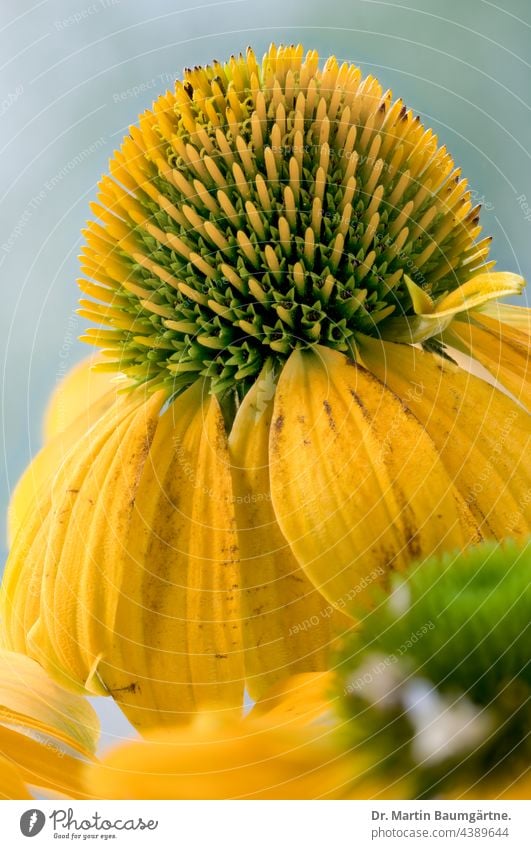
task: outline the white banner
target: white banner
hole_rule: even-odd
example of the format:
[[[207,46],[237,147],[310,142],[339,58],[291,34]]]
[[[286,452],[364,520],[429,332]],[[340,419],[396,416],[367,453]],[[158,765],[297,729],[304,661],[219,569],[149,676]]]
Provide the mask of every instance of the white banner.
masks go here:
[[[350,849],[410,847],[471,847],[526,849],[530,847],[530,802],[481,802],[325,801],[317,802],[253,801],[217,802],[146,801],[51,802],[38,800],[33,807],[28,802],[8,801],[1,803],[2,830],[0,845],[9,849],[24,847],[35,849],[75,844],[87,846],[136,847],[199,849],[317,849]]]

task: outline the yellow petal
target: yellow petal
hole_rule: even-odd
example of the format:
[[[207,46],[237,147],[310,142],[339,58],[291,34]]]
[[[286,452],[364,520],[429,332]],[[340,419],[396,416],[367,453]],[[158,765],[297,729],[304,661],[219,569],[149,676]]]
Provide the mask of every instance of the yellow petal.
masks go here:
[[[370,598],[373,587],[381,584],[389,570],[406,567],[413,559],[465,544],[469,538],[461,523],[463,508],[426,431],[383,383],[336,352],[318,346],[313,352],[294,352],[282,371],[276,393],[270,445],[272,498],[277,520],[299,562],[316,587],[336,606],[343,600]]]
[[[247,688],[254,699],[258,698],[275,682],[290,674],[327,668],[333,635],[349,627],[348,619],[332,608],[321,594],[316,591],[298,564],[278,526],[271,502],[269,474],[269,440],[275,385],[271,372],[266,369],[251,388],[240,405],[230,435],[229,442],[233,472],[234,502],[240,547],[242,604],[242,621]]]
[[[86,789],[84,781],[85,761],[71,756],[51,741],[34,739],[0,724],[0,750],[5,758],[15,765],[24,783],[51,790],[55,794],[72,798],[92,798],[92,793]]]
[[[29,792],[18,768],[11,762],[4,757],[0,756],[0,799],[23,800],[33,799]]]
[[[388,319],[381,326],[382,335],[384,339],[402,343],[419,343],[444,332],[458,314],[483,307],[489,302],[505,296],[520,294],[525,285],[523,278],[517,275],[506,272],[487,272],[475,276],[433,304],[425,295],[421,289],[410,281],[408,287],[416,315]]]
[[[435,310],[435,305],[431,297],[421,287],[414,283],[408,275],[404,275],[404,280],[411,299],[413,308],[416,315],[430,314]]]
[[[8,515],[8,541],[10,546],[29,511],[33,508],[41,490],[48,486],[65,459],[70,449],[115,402],[118,384],[108,382],[98,382],[94,392],[88,393],[93,384],[87,378],[88,366],[83,362],[60,386],[52,398],[45,427],[46,446],[38,453],[22,475],[14,490],[10,501]],[[80,389],[77,378],[81,378],[87,393],[84,397],[85,405],[76,406],[73,396],[74,390]],[[65,398],[62,388],[66,383]]]
[[[118,527],[123,553],[123,576],[114,625],[114,638],[99,666],[99,674],[130,720],[139,728],[185,721],[191,712],[204,708],[240,713],[243,697],[243,665],[240,628],[238,544],[233,507],[229,457],[222,416],[217,399],[208,395],[201,380],[176,399],[160,419],[137,488],[134,506],[127,527]]]
[[[436,311],[439,315],[443,315],[449,311],[454,314],[478,308],[498,298],[514,295],[520,295],[525,285],[525,281],[521,276],[507,272],[489,272],[476,275],[437,302]]]
[[[150,741],[127,744],[109,753],[100,764],[87,768],[86,783],[89,790],[109,799],[290,799],[341,798],[355,776],[355,768],[348,757],[340,753],[329,729],[297,727],[293,724],[278,728],[266,722],[217,723],[201,716],[198,722]]]
[[[426,429],[439,452],[441,460],[474,517],[484,537],[502,539],[510,536],[523,537],[528,533],[531,510],[529,495],[531,488],[529,464],[526,460],[526,446],[529,439],[529,419],[526,413],[508,397],[493,387],[450,362],[434,355],[406,346],[363,337],[358,340],[361,358],[365,365],[397,395]]]
[[[45,735],[50,736],[85,755],[94,754],[99,736],[99,722],[95,711],[85,699],[67,692],[60,688],[37,663],[24,655],[0,649],[0,722],[33,730]]]
[[[273,687],[259,700],[255,704],[248,715],[248,720],[254,720],[258,718],[267,717],[270,722],[280,725],[287,723],[295,723],[299,725],[306,725],[320,718],[326,717],[333,706],[332,695],[334,676],[331,671],[312,673],[301,673],[282,680]]]
[[[51,518],[42,585],[43,600],[39,624],[31,633],[32,644],[46,645],[46,635],[51,634],[54,652],[65,670],[74,680],[81,678],[87,691],[100,692],[101,678],[98,674],[98,663],[113,642],[117,607],[127,579],[124,569],[123,549],[141,473],[157,424],[164,397],[162,393],[157,393],[119,422],[92,459],[84,477],[77,486],[68,486],[69,491],[58,493],[55,517]]]
[[[12,798],[30,798],[25,783],[35,785],[69,797],[82,798],[87,795],[82,785],[81,777],[86,759],[91,759],[99,737],[99,724],[96,713],[86,700],[62,690],[35,661],[16,653],[0,650],[0,750],[2,754],[0,761],[0,792]],[[78,759],[70,754],[73,749],[83,757]]]
[[[60,555],[69,526],[68,518],[74,507],[83,482],[87,477],[99,452],[123,421],[130,417],[143,399],[141,392],[120,398],[101,419],[92,431],[83,435],[71,446],[62,463],[48,483],[40,488],[16,536],[5,568],[0,598],[0,619],[3,643],[7,648],[27,654],[39,661],[46,670],[66,687],[82,687],[88,671],[83,664],[73,678],[56,652],[54,610],[54,577],[61,566]],[[73,572],[81,552],[88,555],[82,542],[76,554],[76,562],[69,566]],[[56,452],[52,441],[43,451]],[[49,627],[42,627],[42,617],[48,618]],[[100,686],[96,691],[105,694],[105,689]],[[75,657],[79,656],[79,648],[75,648]],[[74,649],[75,638],[70,642]]]
[[[53,392],[48,403],[43,424],[43,433],[45,442],[66,431],[72,423],[81,417],[84,421],[86,430],[100,417],[102,411],[100,402],[105,396],[107,399],[106,403],[110,406],[123,382],[118,379],[115,375],[94,371],[93,366],[102,360],[100,356],[92,355],[74,366],[71,370],[66,373]]]
[[[468,353],[490,371],[493,376],[527,407],[531,407],[531,362],[529,346],[529,339],[526,335],[487,316],[483,316],[479,313],[473,313],[470,321],[455,321],[449,329],[451,343],[455,335],[460,344],[465,346]]]
[[[517,331],[524,333],[527,337],[531,337],[531,309],[510,304],[500,303],[496,301],[487,304],[478,312],[474,314],[474,318],[481,320],[482,317],[486,316],[504,324],[506,328],[512,328]]]
[[[200,707],[240,711],[243,698],[243,669],[240,631],[238,545],[233,506],[229,457],[220,407],[200,382],[176,399],[162,416],[158,415],[164,398],[160,392],[146,401],[139,390],[123,397],[72,449],[54,481],[41,496],[16,539],[8,561],[2,596],[4,634],[7,646],[30,654],[65,686],[104,695],[111,693],[138,727],[181,721]]]

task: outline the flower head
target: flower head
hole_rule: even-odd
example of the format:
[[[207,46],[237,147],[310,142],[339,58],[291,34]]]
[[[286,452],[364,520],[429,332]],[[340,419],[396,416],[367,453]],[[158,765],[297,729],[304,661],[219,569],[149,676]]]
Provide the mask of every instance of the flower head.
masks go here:
[[[241,400],[268,361],[280,368],[294,350],[312,349],[318,344],[354,357],[359,333],[400,340],[419,307],[449,298],[463,310],[468,302],[458,296],[478,276],[475,306],[492,297],[518,292],[522,283],[515,275],[497,276],[489,286],[488,238],[480,240],[479,210],[448,151],[406,106],[355,66],[329,58],[321,71],[315,50],[305,56],[300,46],[271,48],[260,67],[252,53],[191,71],[144,113],[111,162],[111,175],[102,178],[98,203],[91,205],[98,222],[88,224],[83,252],[82,314],[109,329],[90,329],[84,337],[114,358],[116,367],[137,382],[147,381],[172,393],[205,375],[218,396],[233,390]],[[441,323],[425,322],[424,340],[440,332]],[[444,315],[454,315],[449,303]]]
[[[529,426],[523,403],[529,386],[522,310],[513,321],[495,299],[520,292],[523,282],[516,274],[494,273],[467,186],[446,150],[408,109],[355,67],[329,58],[321,70],[316,52],[271,47],[260,66],[252,54],[191,71],[139,118],[103,179],[84,247],[81,313],[99,324],[83,337],[102,348],[103,370],[122,373],[129,391],[101,395],[98,418],[86,411],[52,439],[20,482],[16,497],[18,525],[3,586],[3,633],[8,645],[37,659],[66,685],[114,696],[138,727],[183,722],[197,709],[240,711],[244,685],[257,698],[284,675],[326,668],[334,640],[352,626],[351,601],[370,603],[376,589],[413,560],[489,538],[525,535],[529,519],[529,470],[521,461]],[[456,365],[454,348],[464,349],[490,370],[516,398]],[[487,351],[483,333],[495,334],[500,354]]]

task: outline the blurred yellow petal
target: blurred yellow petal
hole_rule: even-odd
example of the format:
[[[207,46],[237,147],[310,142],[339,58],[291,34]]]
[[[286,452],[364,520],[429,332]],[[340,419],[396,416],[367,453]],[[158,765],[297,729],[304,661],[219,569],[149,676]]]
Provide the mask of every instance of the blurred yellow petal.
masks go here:
[[[0,649],[0,722],[23,726],[53,737],[83,754],[89,755],[95,752],[99,736],[99,723],[96,713],[86,700],[63,690],[54,682],[36,662],[21,654]]]
[[[96,373],[92,370],[92,363],[99,358],[92,357],[75,366],[57,387],[48,406],[44,426],[44,437],[47,444],[34,458],[17,483],[11,496],[8,513],[8,544],[11,545],[29,510],[34,508],[34,503],[43,487],[48,486],[71,448],[101,417],[115,402],[120,383],[115,376]]]
[[[243,637],[245,649],[246,685],[252,697],[257,699],[276,681],[296,672],[325,669],[329,660],[332,641],[335,635],[349,628],[353,624],[329,605],[326,600],[312,585],[298,564],[279,528],[271,501],[269,473],[269,435],[273,410],[275,386],[271,373],[266,370],[249,391],[239,408],[229,438],[233,473],[234,501],[240,547]]]
[[[333,739],[333,732],[319,727],[298,727],[293,724],[279,727],[264,721],[219,724],[210,717],[200,716],[193,725],[161,735],[157,739],[120,746],[105,756],[102,762],[86,769],[86,788],[108,799],[296,799],[342,798],[355,776],[354,768],[348,757],[337,746]]]
[[[435,310],[441,314],[451,311],[455,314],[478,308],[491,301],[503,297],[521,294],[525,286],[525,282],[522,276],[507,272],[488,272],[473,276],[470,280],[458,287],[438,301]]]
[[[278,522],[299,562],[315,586],[336,606],[370,595],[371,588],[382,584],[390,570],[401,569],[413,559],[447,548],[462,547],[468,538],[461,521],[463,507],[426,431],[381,381],[340,354],[318,346],[313,352],[293,352],[281,375],[276,394],[270,446],[272,499]]]
[[[29,792],[25,783],[19,770],[14,764],[4,757],[0,755],[0,799],[9,800],[27,800],[33,798]]]
[[[110,406],[123,382],[116,374],[95,371],[93,367],[96,363],[101,362],[101,356],[93,355],[84,359],[67,372],[57,385],[48,402],[43,424],[43,440],[47,441],[66,431],[77,420],[81,429],[83,421],[87,430],[99,417],[104,410],[106,405]]]
[[[46,738],[34,739],[0,724],[0,753],[15,765],[23,781],[27,784],[48,790],[60,796],[79,799],[92,798],[92,791],[87,791],[84,779],[86,762],[65,753],[64,749]]]
[[[34,660],[16,653],[0,650],[0,792],[11,798],[30,798],[25,784],[33,785],[71,798],[85,798],[87,794],[83,786],[82,777],[85,762],[92,759],[99,737],[99,723],[96,713],[85,699],[62,690]]]

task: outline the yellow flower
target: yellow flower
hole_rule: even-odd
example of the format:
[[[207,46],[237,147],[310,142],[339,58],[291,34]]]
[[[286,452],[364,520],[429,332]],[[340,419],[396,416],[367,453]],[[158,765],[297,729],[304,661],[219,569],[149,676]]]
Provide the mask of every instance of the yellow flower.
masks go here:
[[[91,794],[85,789],[84,780],[85,763],[92,761],[99,734],[99,724],[95,712],[84,699],[61,690],[33,660],[1,649],[0,654],[0,799],[32,799],[28,786],[35,786],[60,797],[89,798]]]
[[[255,699],[286,675],[327,668],[333,642],[353,625],[348,610],[353,600],[370,605],[372,590],[414,559],[488,538],[525,535],[529,518],[529,467],[521,462],[529,423],[524,408],[501,390],[457,365],[446,340],[451,333],[515,395],[523,400],[528,383],[520,332],[500,305],[498,315],[486,311],[498,298],[519,293],[524,283],[517,275],[493,272],[470,193],[447,151],[407,108],[354,66],[330,58],[320,70],[316,52],[272,47],[259,66],[253,54],[189,71],[132,126],[102,183],[84,247],[81,313],[98,324],[84,338],[102,348],[104,371],[124,374],[127,388],[98,417],[84,413],[49,442],[20,483],[13,525],[17,527],[2,589],[2,625],[5,644],[34,658],[66,686],[114,696],[133,723],[141,729],[187,721],[195,711],[220,711],[227,722],[241,710],[244,685]],[[487,349],[478,332],[495,333],[500,350]]]

